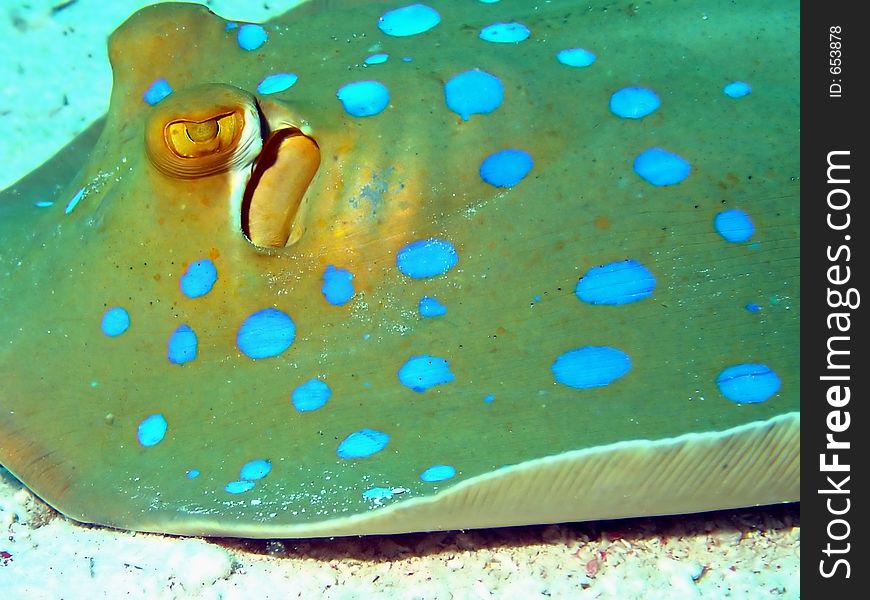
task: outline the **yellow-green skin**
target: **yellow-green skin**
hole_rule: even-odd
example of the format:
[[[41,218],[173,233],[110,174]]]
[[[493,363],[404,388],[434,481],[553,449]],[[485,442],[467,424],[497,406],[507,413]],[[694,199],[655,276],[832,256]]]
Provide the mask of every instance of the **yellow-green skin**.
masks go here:
[[[55,508],[74,519],[128,529],[211,535],[313,536],[532,523],[712,509],[799,499],[799,22],[797,2],[654,2],[635,6],[575,1],[432,2],[443,21],[431,31],[404,39],[383,35],[377,18],[401,2],[315,2],[265,24],[270,39],[256,51],[242,51],[223,20],[198,5],[164,4],[137,12],[109,40],[115,82],[105,127],[78,175],[56,182],[58,166],[0,196],[0,462]],[[306,124],[322,150],[322,165],[309,190],[305,233],[296,244],[277,250],[256,249],[235,227],[227,207],[226,177],[174,180],[156,171],[144,153],[144,127],[151,110],[141,95],[160,76],[178,90],[205,83],[225,83],[254,93],[261,78],[282,70],[299,74],[297,85],[271,97]],[[622,306],[598,306],[578,301],[573,286],[591,267],[628,258],[640,260],[658,281],[651,298]],[[631,372],[605,387],[577,390],[555,382],[551,366],[560,353],[585,345],[614,346],[631,355]],[[298,332],[291,347],[276,358],[252,360],[237,349],[236,332],[248,314],[273,306],[292,316]],[[498,75],[504,85],[504,102],[495,112],[462,120],[444,104],[444,81],[473,67]],[[740,405],[722,396],[715,379],[725,366],[763,362],[780,376],[781,389],[765,402]],[[405,244],[432,236],[452,241],[460,260],[446,275],[415,281],[398,272],[395,255]],[[675,186],[654,187],[631,170],[634,157],[654,145],[678,153],[692,163],[690,177]],[[496,188],[482,181],[477,168],[488,154],[509,147],[530,151],[535,167],[515,188]],[[390,88],[391,102],[382,113],[362,119],[345,113],[335,93],[343,84],[375,78]],[[427,354],[447,359],[456,381],[417,393],[400,384],[396,372],[409,357]],[[619,119],[607,109],[611,93],[631,84],[656,90],[663,105],[643,120]],[[208,295],[191,300],[181,293],[178,280],[190,263],[209,256],[218,268],[218,282]],[[369,458],[340,459],[335,449],[347,435],[365,427],[389,433],[389,445]],[[730,207],[750,212],[757,231],[749,243],[727,243],[713,228],[714,215]],[[320,291],[327,264],[351,270],[356,294],[345,307],[328,304]],[[289,401],[294,387],[316,376],[329,384],[333,395],[320,410],[300,414]],[[199,340],[197,359],[181,367],[167,360],[167,339],[181,323],[194,328]],[[529,26],[532,38],[519,44],[490,44],[477,38],[482,26],[515,19]],[[270,459],[272,471],[243,495],[224,491],[245,462]],[[127,333],[111,339],[101,332],[100,318],[110,306],[125,306],[133,320]],[[158,412],[169,422],[164,440],[144,448],[135,435],[142,419]],[[582,70],[557,63],[556,51],[579,46],[594,50],[599,59]],[[419,473],[435,464],[453,465],[458,474],[447,482],[425,483]],[[416,303],[427,294],[449,307],[446,316],[421,318]],[[632,459],[678,446],[686,450],[674,464],[654,457],[632,470]],[[752,83],[752,95],[732,100],[721,89],[735,78]],[[620,482],[609,487],[581,474],[587,456],[597,456],[596,476]],[[50,209],[33,205],[49,182],[62,184]],[[395,489],[394,497],[374,503],[361,495],[373,486]],[[375,44],[391,57],[385,65],[362,66]],[[65,205],[82,186],[86,194],[68,215]]]

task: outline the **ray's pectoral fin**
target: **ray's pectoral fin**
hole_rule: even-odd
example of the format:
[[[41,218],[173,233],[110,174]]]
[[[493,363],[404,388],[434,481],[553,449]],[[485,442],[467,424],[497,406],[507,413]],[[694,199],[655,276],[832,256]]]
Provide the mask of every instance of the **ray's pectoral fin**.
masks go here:
[[[278,248],[297,242],[304,230],[300,206],[320,165],[320,152],[316,141],[304,133],[285,108],[273,102],[258,103],[252,95],[228,85],[213,84],[190,88],[173,94],[158,105],[146,124],[145,140],[147,154],[151,163],[164,177],[186,180],[215,176],[228,176],[230,221],[255,247]]]

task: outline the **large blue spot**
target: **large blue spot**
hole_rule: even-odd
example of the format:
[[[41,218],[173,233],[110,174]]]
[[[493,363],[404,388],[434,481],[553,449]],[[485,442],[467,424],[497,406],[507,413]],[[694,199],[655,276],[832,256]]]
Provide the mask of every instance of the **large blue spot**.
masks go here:
[[[247,318],[240,327],[237,334],[237,346],[242,353],[253,359],[259,359],[277,356],[289,348],[295,338],[295,325],[292,319],[286,313],[274,308],[267,308],[254,313]]]
[[[378,21],[378,28],[385,34],[396,37],[404,37],[416,35],[430,30],[439,24],[441,20],[439,13],[434,9],[426,5],[419,3],[388,11],[381,16]]]
[[[123,307],[114,307],[107,310],[104,314],[101,321],[101,328],[104,334],[110,337],[118,336],[122,334],[129,328],[130,322],[130,318],[128,313]]]
[[[449,465],[435,465],[425,470],[420,476],[420,479],[425,482],[435,482],[447,480],[453,478],[456,474],[455,468]]]
[[[368,66],[377,64],[381,64],[385,63],[389,59],[389,55],[385,53],[377,53],[369,56],[364,60],[364,64]]]
[[[197,354],[198,341],[195,333],[187,324],[182,324],[171,335],[168,342],[168,358],[172,363],[182,365],[195,359]]]
[[[137,437],[140,444],[146,447],[154,446],[163,440],[167,430],[168,426],[166,419],[162,414],[154,414],[147,417],[140,422],[137,431]]]
[[[239,27],[237,35],[237,41],[240,48],[247,51],[252,51],[257,49],[263,45],[267,40],[268,36],[265,30],[261,25],[255,24],[244,24]]]
[[[485,158],[480,167],[479,172],[481,178],[486,182],[497,187],[512,187],[521,181],[533,167],[533,159],[527,151],[519,149],[506,149],[494,153]]]
[[[447,360],[428,355],[410,357],[398,371],[398,377],[401,383],[415,392],[421,393],[435,386],[448,383],[454,380],[455,376],[450,370]]]
[[[285,91],[294,85],[298,80],[298,76],[293,73],[277,73],[265,77],[257,86],[257,92],[264,95],[279,93]]]
[[[501,105],[503,98],[503,86],[499,78],[484,71],[476,69],[459,73],[447,81],[445,85],[445,100],[449,109],[458,114],[462,119],[467,121],[471,114],[484,114],[492,112]]]
[[[194,479],[200,476],[201,474],[200,470],[198,469],[190,469],[185,472],[185,476],[189,479]]]
[[[582,389],[606,386],[628,373],[631,367],[630,357],[625,353],[615,348],[603,346],[585,346],[564,353],[558,357],[551,367],[554,377],[557,382],[570,387]]]
[[[264,478],[271,471],[272,467],[271,461],[264,459],[256,459],[249,462],[242,466],[240,473],[240,480],[253,481]]]
[[[85,194],[85,187],[81,187],[76,193],[73,197],[67,204],[64,210],[65,214],[70,214],[76,207],[83,198]]]
[[[483,28],[479,35],[480,39],[490,42],[499,43],[518,43],[528,39],[530,35],[530,31],[526,26],[521,23],[515,22],[497,23]]]
[[[750,239],[754,232],[754,226],[750,218],[746,212],[738,209],[730,209],[717,214],[714,219],[714,225],[716,230],[726,241],[734,243],[744,242]]]
[[[430,318],[435,317],[442,316],[447,313],[448,308],[433,297],[423,296],[419,302],[418,309],[421,316]]]
[[[727,398],[739,404],[752,403],[759,403],[767,400],[779,390],[781,383],[777,374],[766,365],[745,363],[732,366],[725,369],[718,376],[716,382],[721,393]]]
[[[353,296],[355,292],[352,282],[353,275],[349,270],[337,268],[329,264],[326,268],[322,277],[323,283],[321,290],[325,298],[330,304],[339,306],[347,303]]]
[[[446,273],[458,263],[458,256],[451,242],[435,238],[424,240],[418,240],[407,245],[400,250],[397,255],[397,266],[401,273],[409,277],[417,279],[435,277]]]
[[[183,293],[190,298],[195,298],[200,297],[210,292],[217,278],[217,271],[213,262],[209,259],[201,259],[190,264],[187,270],[180,278],[180,286]]]
[[[143,98],[145,102],[152,106],[158,103],[174,91],[166,79],[160,78],[155,80],[143,94]]]
[[[238,494],[246,492],[254,488],[256,484],[252,481],[243,480],[245,481],[236,481],[228,483],[224,488],[226,492],[233,494]]]
[[[325,405],[330,397],[332,392],[327,384],[317,379],[312,379],[300,385],[293,391],[291,396],[292,402],[297,411],[302,412],[307,412],[319,409]]]
[[[651,296],[656,283],[655,277],[646,267],[636,260],[631,259],[615,262],[591,268],[576,284],[575,293],[579,299],[590,304],[603,305],[621,305],[639,301]]]
[[[587,67],[594,63],[596,59],[596,55],[590,51],[582,48],[572,48],[559,51],[556,56],[558,61],[562,64],[568,66],[580,68]]]
[[[347,459],[365,458],[383,450],[389,442],[390,437],[387,433],[366,428],[355,432],[346,437],[339,445],[337,449],[337,454],[340,458]]]
[[[657,186],[665,186],[677,184],[682,181],[689,175],[691,168],[689,162],[680,156],[660,148],[654,147],[642,153],[635,159],[633,167],[636,173],[646,181]]]
[[[751,93],[751,88],[749,84],[741,81],[735,81],[726,85],[723,89],[723,93],[731,98],[741,98]]]
[[[383,111],[388,105],[390,100],[389,91],[382,83],[372,80],[364,80],[347,84],[338,90],[337,95],[347,113],[357,117],[366,117],[375,115]]]
[[[617,116],[628,119],[640,119],[654,112],[660,105],[659,97],[651,90],[639,87],[626,87],[614,93],[611,97],[609,106],[611,111]]]

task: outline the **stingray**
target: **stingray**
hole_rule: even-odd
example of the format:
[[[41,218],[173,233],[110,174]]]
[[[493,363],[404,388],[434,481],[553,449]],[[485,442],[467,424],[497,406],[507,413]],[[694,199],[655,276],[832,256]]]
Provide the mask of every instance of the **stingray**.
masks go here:
[[[73,520],[125,529],[191,535],[306,537],[421,531],[661,515],[799,500],[799,15],[794,1],[755,3],[455,2],[409,4],[394,1],[311,2],[262,25],[226,20],[195,4],[161,4],[138,11],[108,41],[114,79],[109,112],[66,149],[0,196],[0,463],[48,503]]]

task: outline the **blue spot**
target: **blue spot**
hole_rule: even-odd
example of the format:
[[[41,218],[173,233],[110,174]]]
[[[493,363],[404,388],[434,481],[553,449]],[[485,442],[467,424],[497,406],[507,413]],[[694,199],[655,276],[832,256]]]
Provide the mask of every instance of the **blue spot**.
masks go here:
[[[568,66],[581,68],[590,66],[596,59],[596,55],[590,51],[582,48],[571,48],[559,51],[556,56],[558,61],[562,64]]]
[[[83,186],[73,197],[68,203],[64,210],[65,214],[70,214],[76,207],[83,197],[85,192],[85,188]]]
[[[533,302],[539,303],[540,301],[541,303],[542,297],[539,295],[534,295],[533,298]]]
[[[499,78],[484,71],[474,69],[457,74],[445,83],[445,100],[448,108],[459,115],[462,119],[467,121],[471,114],[484,114],[492,112],[501,105],[503,98],[503,86]]]
[[[435,238],[425,240],[418,240],[403,247],[397,254],[397,266],[400,272],[409,277],[416,279],[429,278],[445,274],[458,263],[458,256],[451,242]]]
[[[425,482],[435,482],[447,480],[452,478],[456,475],[456,471],[454,467],[447,465],[435,465],[425,470],[420,476],[420,479]]]
[[[390,98],[388,89],[382,83],[372,80],[365,80],[347,84],[338,90],[337,95],[347,113],[357,117],[366,117],[375,115],[381,112],[388,106]]]
[[[185,472],[185,476],[189,479],[194,479],[200,476],[201,472],[197,469],[190,469]]]
[[[389,442],[390,436],[386,433],[379,431],[365,428],[355,432],[346,437],[339,445],[337,449],[337,454],[340,458],[347,459],[365,458],[383,450]]]
[[[392,488],[380,487],[375,487],[364,491],[362,495],[364,499],[376,501],[377,502],[383,500],[392,498],[393,494]]]
[[[294,85],[298,80],[298,76],[293,73],[277,73],[265,77],[257,86],[257,92],[264,95],[279,93],[285,91]]]
[[[642,153],[635,159],[633,167],[636,173],[642,178],[653,185],[660,186],[674,185],[682,181],[689,175],[691,168],[689,162],[677,155],[660,148],[653,147]]]
[[[316,379],[312,379],[300,385],[293,391],[291,396],[293,405],[298,412],[307,412],[316,410],[322,408],[327,402],[331,395],[331,390],[326,383]]]
[[[54,205],[54,201],[48,201],[42,200],[44,201],[38,201],[34,203],[37,207],[41,208],[45,208],[50,207]]]
[[[234,481],[227,484],[224,488],[226,492],[233,494],[238,494],[246,492],[254,488],[256,484],[252,481]]]
[[[781,385],[779,377],[770,368],[763,364],[739,364],[724,369],[719,375],[716,382],[721,393],[727,398],[739,404],[754,403],[759,403],[768,399],[778,391]]]
[[[170,337],[168,343],[168,357],[170,361],[175,364],[182,365],[195,359],[197,354],[198,339],[195,333],[187,324],[182,324],[173,333]]]
[[[614,93],[611,97],[609,106],[611,111],[617,116],[628,119],[640,119],[654,112],[660,105],[659,97],[651,90],[639,87],[626,87]]]
[[[238,28],[239,24],[236,22],[228,22],[225,27],[225,31],[229,32],[230,31]]]
[[[237,334],[237,346],[242,353],[253,359],[267,358],[277,356],[289,348],[295,338],[295,324],[289,315],[275,308],[267,308],[254,313],[247,317],[240,327]]]
[[[530,37],[530,31],[526,26],[517,22],[512,22],[508,23],[497,23],[486,27],[482,29],[479,35],[480,39],[490,42],[499,43],[518,43],[524,41]]]
[[[237,41],[240,48],[247,51],[252,51],[262,46],[267,41],[268,36],[265,30],[261,25],[255,24],[244,24],[239,27],[237,35]]]
[[[585,346],[564,353],[558,357],[551,367],[556,382],[574,388],[582,389],[606,386],[628,373],[631,367],[630,356],[615,348],[603,346]]]
[[[484,402],[487,403],[492,403],[494,401],[495,397],[495,396],[491,394],[486,396],[485,395]]]
[[[113,337],[121,335],[129,328],[130,322],[130,318],[128,313],[123,307],[114,307],[107,310],[104,314],[101,323],[101,329],[106,336]]]
[[[518,149],[506,149],[494,153],[485,158],[479,169],[480,177],[486,182],[496,187],[512,187],[521,181],[533,167],[533,159],[528,152]]]
[[[758,313],[762,310],[761,306],[755,303],[749,303],[745,305],[745,309],[750,312],[754,313]]]
[[[354,295],[355,291],[352,283],[353,275],[349,270],[337,268],[329,264],[326,268],[322,277],[323,285],[321,289],[322,293],[328,302],[333,305],[340,306],[346,304]]]
[[[434,297],[424,296],[419,302],[418,310],[422,317],[437,317],[442,316],[447,313],[447,307],[441,303]]]
[[[209,259],[201,259],[190,264],[185,272],[180,279],[180,287],[182,292],[187,296],[191,298],[195,298],[203,296],[211,291],[217,278],[217,271],[213,262]]]
[[[166,79],[160,78],[155,80],[143,94],[143,98],[146,103],[153,106],[161,101],[173,92],[173,89]]]
[[[368,56],[364,61],[364,65],[370,65],[381,64],[387,62],[389,55],[385,53],[378,53]]]
[[[401,383],[413,391],[421,393],[438,385],[451,382],[456,378],[450,370],[447,360],[428,355],[410,357],[398,371],[398,377]]]
[[[406,37],[420,34],[430,30],[439,24],[441,20],[439,13],[434,9],[426,5],[419,3],[388,11],[381,16],[378,21],[378,28],[385,34],[396,37]]]
[[[717,214],[714,219],[714,225],[716,230],[726,241],[734,243],[744,242],[750,239],[754,232],[754,226],[750,218],[746,212],[738,209],[730,209]]]
[[[748,95],[751,91],[750,85],[741,81],[735,81],[724,86],[723,93],[731,98],[740,98]]]
[[[621,305],[639,301],[651,296],[656,283],[655,277],[646,267],[636,260],[630,259],[615,262],[591,268],[576,284],[575,293],[579,300],[596,305]]]
[[[137,435],[138,440],[141,445],[147,447],[151,447],[157,444],[163,440],[168,427],[167,421],[162,414],[153,414],[142,420],[138,426]]]
[[[271,461],[264,459],[258,459],[247,462],[245,465],[243,465],[240,471],[240,480],[253,481],[261,479],[268,475],[272,468]]]

